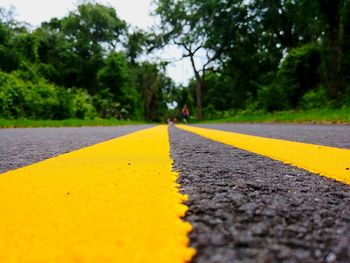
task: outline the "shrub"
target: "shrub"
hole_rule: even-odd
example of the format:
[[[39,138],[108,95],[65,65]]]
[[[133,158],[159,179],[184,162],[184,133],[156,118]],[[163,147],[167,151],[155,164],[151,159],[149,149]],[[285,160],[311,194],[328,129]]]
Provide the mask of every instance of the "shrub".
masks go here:
[[[328,106],[327,89],[323,86],[319,86],[317,89],[311,90],[305,93],[302,98],[301,101],[301,105],[303,109],[315,109],[324,108]]]
[[[260,86],[257,93],[258,102],[257,100],[258,108],[271,112],[271,111],[282,110],[288,108],[289,106],[287,95],[283,89],[278,85],[273,83],[273,84],[265,86]]]
[[[43,119],[85,118],[93,118],[97,116],[96,110],[93,104],[92,98],[85,90],[79,89],[74,90],[61,88],[47,82],[42,79],[37,82],[33,82],[19,78],[17,71],[10,74],[4,73],[0,71],[0,117],[9,119],[20,118]]]
[[[92,98],[86,91],[81,89],[76,89],[78,90],[74,90],[74,103],[73,103],[75,110],[75,117],[82,119],[92,119],[97,116],[96,110],[93,104],[93,102]]]
[[[117,106],[118,106],[113,100],[114,96],[110,93],[108,89],[104,89],[98,93],[93,97],[94,104],[98,113],[99,116],[103,118],[117,118]]]
[[[53,119],[57,119],[59,120],[71,118],[75,118],[76,113],[76,109],[74,103],[75,103],[74,98],[74,92],[70,89],[63,88],[58,86],[57,91],[57,100],[58,102],[53,111]]]
[[[28,92],[28,88],[25,82],[21,80],[10,74],[4,73],[0,71],[0,116],[4,118],[18,118],[25,117],[25,98]]]
[[[36,83],[27,82],[28,88],[28,92],[26,92],[25,101],[25,110],[24,114],[29,118],[36,119],[52,119],[54,115],[54,110],[58,104],[57,93],[57,89],[56,87],[41,80],[40,82]]]

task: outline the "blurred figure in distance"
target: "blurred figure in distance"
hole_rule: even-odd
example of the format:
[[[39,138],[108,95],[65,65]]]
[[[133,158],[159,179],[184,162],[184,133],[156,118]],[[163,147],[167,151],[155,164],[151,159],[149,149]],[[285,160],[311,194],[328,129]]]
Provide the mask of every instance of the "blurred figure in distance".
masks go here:
[[[182,109],[182,118],[184,123],[188,123],[189,115],[189,110],[186,104],[185,104],[183,108]]]

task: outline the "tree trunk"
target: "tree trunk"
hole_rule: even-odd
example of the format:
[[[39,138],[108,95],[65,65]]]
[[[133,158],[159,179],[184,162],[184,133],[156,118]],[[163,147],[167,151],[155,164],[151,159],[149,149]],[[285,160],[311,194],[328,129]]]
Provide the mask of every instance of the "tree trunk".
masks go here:
[[[196,95],[197,113],[197,119],[201,121],[204,119],[203,116],[202,96],[202,95],[204,84],[204,83],[203,79],[199,76],[199,78],[196,77]]]
[[[320,1],[321,10],[328,25],[328,45],[327,65],[328,69],[327,78],[329,94],[332,99],[337,99],[340,95],[344,88],[343,60],[344,29],[344,22],[343,13],[348,4],[348,0],[338,0],[334,1]]]
[[[343,40],[344,30],[341,18],[338,26],[331,28],[330,37],[330,55],[328,79],[329,81],[329,90],[331,98],[336,99],[340,94],[343,89],[344,82],[343,77],[342,56],[343,58]]]
[[[204,80],[202,76],[201,76],[199,72],[196,68],[194,60],[194,53],[190,52],[189,54],[192,66],[196,80],[196,103],[197,109],[196,118],[201,121],[204,119],[203,116],[202,96],[204,85]]]

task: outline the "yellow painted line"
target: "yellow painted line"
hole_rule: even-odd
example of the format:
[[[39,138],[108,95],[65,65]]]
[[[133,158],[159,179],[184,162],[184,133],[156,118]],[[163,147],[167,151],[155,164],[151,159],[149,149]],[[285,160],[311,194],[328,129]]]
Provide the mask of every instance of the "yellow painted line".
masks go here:
[[[178,127],[184,130],[189,131],[208,138],[223,143],[245,150],[269,157],[273,159],[278,160],[326,177],[338,180],[345,183],[350,184],[350,150],[304,143],[288,141],[284,140],[267,138],[217,130],[194,127],[190,126],[178,125]]]
[[[41,263],[56,262],[93,262],[100,263],[113,262],[117,263],[128,262],[188,262],[195,253],[194,249],[188,247],[188,233],[191,229],[191,225],[181,220],[187,208],[182,202],[187,198],[178,192],[176,181],[178,175],[172,171],[172,161],[169,156],[170,149],[166,125],[156,127],[133,133],[125,136],[53,158],[16,170],[0,174],[0,263],[25,262]]]

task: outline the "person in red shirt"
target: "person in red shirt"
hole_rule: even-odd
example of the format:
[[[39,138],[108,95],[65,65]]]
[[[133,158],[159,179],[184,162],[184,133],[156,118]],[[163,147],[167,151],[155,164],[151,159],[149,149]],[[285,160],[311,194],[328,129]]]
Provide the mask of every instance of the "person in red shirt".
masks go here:
[[[189,110],[187,106],[188,105],[184,105],[184,107],[182,109],[182,118],[184,123],[188,123],[189,115]]]

